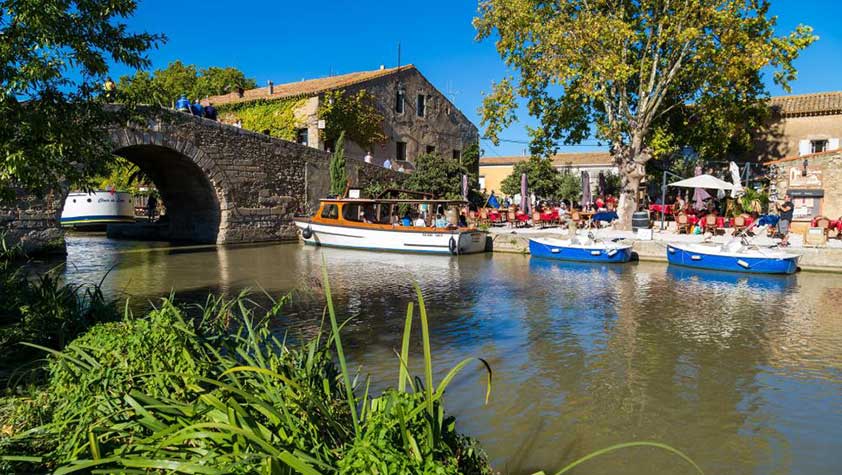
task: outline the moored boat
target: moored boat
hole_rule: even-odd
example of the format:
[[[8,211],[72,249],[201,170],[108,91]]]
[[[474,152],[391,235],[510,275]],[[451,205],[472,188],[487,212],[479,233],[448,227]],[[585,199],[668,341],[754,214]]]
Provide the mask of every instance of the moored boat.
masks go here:
[[[797,271],[799,255],[785,252],[779,249],[758,247],[738,240],[734,240],[723,245],[673,243],[667,244],[667,258],[669,263],[693,268],[723,271],[766,274],[791,274]]]
[[[99,228],[104,229],[107,224],[116,223],[135,223],[135,217],[131,194],[126,192],[101,191],[87,192],[71,192],[67,197],[61,214],[60,223],[62,227],[82,229],[94,229]]]
[[[551,238],[529,238],[529,244],[530,254],[535,257],[568,261],[603,263],[626,263],[632,258],[632,245],[613,242],[604,242],[596,240],[590,237],[575,236],[566,240]]]
[[[462,201],[425,199],[383,199],[337,198],[321,200],[316,214],[309,218],[297,218],[293,221],[299,229],[305,244],[367,250],[458,255],[485,252],[487,232],[464,226],[459,226],[456,209],[465,205]],[[444,223],[441,216],[437,224],[433,218],[435,210],[441,210],[441,215],[450,214],[450,220]],[[425,217],[419,209],[423,206]]]

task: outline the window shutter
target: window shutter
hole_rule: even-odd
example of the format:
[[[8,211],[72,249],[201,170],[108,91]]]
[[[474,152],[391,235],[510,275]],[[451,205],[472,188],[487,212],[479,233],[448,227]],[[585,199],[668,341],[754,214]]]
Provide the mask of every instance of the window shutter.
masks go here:
[[[809,140],[801,140],[799,143],[799,156],[807,155],[811,153],[811,141]]]
[[[828,151],[838,150],[840,145],[840,139],[838,138],[832,138],[828,140]]]

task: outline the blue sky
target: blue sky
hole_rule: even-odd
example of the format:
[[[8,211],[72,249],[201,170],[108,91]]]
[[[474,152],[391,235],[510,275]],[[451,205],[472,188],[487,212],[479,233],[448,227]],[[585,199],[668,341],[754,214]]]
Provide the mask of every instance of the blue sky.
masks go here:
[[[471,21],[476,11],[476,0],[387,1],[365,0],[258,1],[224,2],[209,0],[140,0],[137,13],[127,21],[133,29],[167,34],[168,42],[149,54],[155,69],[177,59],[201,66],[236,66],[263,86],[270,79],[277,83],[378,68],[380,64],[393,67],[397,62],[397,43],[401,44],[403,64],[413,63],[479,127],[478,109],[484,91],[489,91],[491,82],[506,76],[506,70],[490,41],[477,42]],[[773,0],[773,13],[779,16],[780,33],[791,31],[799,23],[810,24],[821,38],[798,59],[799,79],[792,85],[793,93],[807,93],[842,89],[842,0]],[[520,155],[526,147],[523,143],[502,143],[498,146],[482,141],[486,155]],[[517,141],[528,140],[521,122],[504,132],[502,138]],[[594,145],[562,149],[576,151],[599,150]],[[772,94],[783,93],[777,86],[770,85]],[[127,73],[126,69],[115,69],[115,77]]]

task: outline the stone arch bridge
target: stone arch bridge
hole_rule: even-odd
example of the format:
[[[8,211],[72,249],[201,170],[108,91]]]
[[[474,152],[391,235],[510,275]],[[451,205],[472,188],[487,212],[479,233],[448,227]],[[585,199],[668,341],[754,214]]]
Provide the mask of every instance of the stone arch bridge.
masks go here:
[[[292,219],[295,213],[312,211],[329,190],[329,153],[217,122],[163,109],[145,109],[143,122],[116,123],[108,131],[114,154],[133,162],[150,177],[159,191],[169,217],[169,225],[161,237],[171,240],[220,244],[293,240],[298,238]],[[58,225],[64,194],[57,193],[41,201],[21,192],[17,203],[0,206],[0,231],[4,230],[11,241],[21,241],[30,249],[36,249],[45,241],[54,241],[61,234]],[[347,160],[349,182],[354,186],[364,186],[373,182],[401,181],[402,174],[356,160]]]

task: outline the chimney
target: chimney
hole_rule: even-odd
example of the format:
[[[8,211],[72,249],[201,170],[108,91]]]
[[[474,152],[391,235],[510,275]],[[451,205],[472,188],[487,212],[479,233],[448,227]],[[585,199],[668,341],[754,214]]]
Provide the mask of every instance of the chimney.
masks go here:
[[[274,85],[272,81],[270,79],[268,82],[268,87],[269,95],[272,95],[274,92]]]

